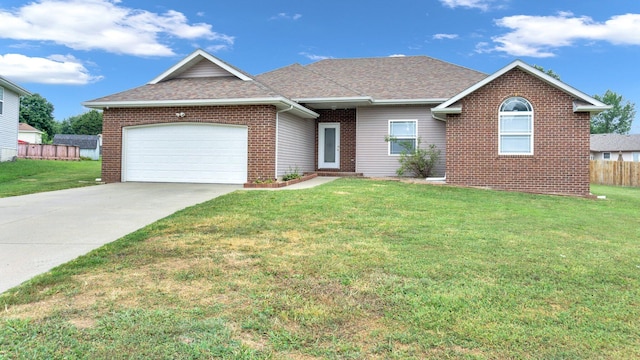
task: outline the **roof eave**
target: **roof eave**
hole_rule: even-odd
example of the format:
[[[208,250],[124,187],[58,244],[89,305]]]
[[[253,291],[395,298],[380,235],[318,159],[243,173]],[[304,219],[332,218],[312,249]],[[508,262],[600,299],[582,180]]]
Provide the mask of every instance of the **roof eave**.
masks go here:
[[[33,94],[27,90],[3,77],[0,77],[0,86],[7,88],[12,91],[16,93],[20,96],[28,96]]]
[[[458,106],[458,107],[437,108],[432,108],[431,111],[433,118],[441,121],[445,121],[447,120],[446,115],[451,114],[461,114],[462,112],[462,107]]]
[[[613,107],[609,105],[602,106],[592,105],[582,105],[576,104],[574,101],[573,111],[576,112],[588,112],[594,115],[610,109]]]
[[[372,105],[433,105],[440,104],[449,99],[447,98],[421,98],[417,99],[388,99],[374,100]]]
[[[245,98],[223,99],[205,99],[183,100],[160,100],[138,101],[93,101],[83,102],[82,105],[86,107],[95,109],[122,108],[164,107],[187,106],[220,106],[229,105],[233,106],[248,105],[273,105],[279,110],[292,108],[291,111],[304,118],[318,118],[319,114],[296,103],[283,97],[277,98]]]
[[[318,98],[320,97],[308,98],[293,98],[292,100],[299,103],[352,103],[356,102],[371,103],[374,101],[371,97],[366,96],[364,97],[324,97]]]

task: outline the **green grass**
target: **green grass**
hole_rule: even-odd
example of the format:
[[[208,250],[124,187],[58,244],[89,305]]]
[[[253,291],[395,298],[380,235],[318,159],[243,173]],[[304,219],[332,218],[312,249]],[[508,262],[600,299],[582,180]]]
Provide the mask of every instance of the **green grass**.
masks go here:
[[[33,193],[51,191],[86,186],[96,184],[95,179],[100,178],[101,170],[101,161],[62,161],[20,159],[15,162],[4,162],[0,163],[0,198],[4,197],[22,195]]]
[[[15,359],[48,358],[184,359],[203,358],[264,359],[425,359],[531,359],[640,358],[640,262],[638,241],[640,237],[640,189],[593,186],[593,193],[607,196],[607,200],[547,196],[367,180],[343,179],[312,189],[300,191],[239,191],[184,210],[39,277],[0,296],[0,358]]]

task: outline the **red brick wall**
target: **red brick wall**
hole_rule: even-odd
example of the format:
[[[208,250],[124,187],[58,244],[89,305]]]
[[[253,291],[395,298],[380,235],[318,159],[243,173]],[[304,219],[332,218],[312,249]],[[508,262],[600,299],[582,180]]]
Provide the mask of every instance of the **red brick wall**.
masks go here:
[[[463,110],[462,114],[448,116],[446,127],[447,141],[446,169],[447,183],[468,186],[476,186],[528,192],[585,195],[589,195],[589,125],[590,115],[586,113],[573,113],[573,97],[516,68],[508,72],[460,101]],[[534,154],[530,156],[498,155],[498,110],[501,103],[507,98],[520,95],[532,104],[534,112]]]
[[[160,124],[178,122],[193,122],[244,125],[248,126],[248,182],[252,181],[258,178],[269,179],[273,178],[275,173],[275,125],[276,111],[275,107],[267,105],[259,105],[255,106],[217,106],[183,107],[133,108],[115,108],[105,109],[103,115],[103,148],[102,179],[106,182],[121,182],[122,136],[123,127],[152,124]],[[183,111],[187,116],[178,119],[175,114]]]
[[[314,110],[321,116],[317,119],[316,124],[322,122],[329,122],[340,123],[340,169],[327,169],[332,171],[349,172],[355,172],[356,166],[355,162],[356,154],[356,109],[341,109],[339,110]],[[318,149],[318,133],[316,130],[316,144],[315,149],[316,167],[317,169]]]

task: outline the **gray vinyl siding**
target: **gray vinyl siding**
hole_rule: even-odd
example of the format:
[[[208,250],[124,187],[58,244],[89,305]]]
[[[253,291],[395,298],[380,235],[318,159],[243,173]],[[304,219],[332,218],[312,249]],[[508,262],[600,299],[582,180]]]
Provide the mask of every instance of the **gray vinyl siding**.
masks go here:
[[[279,114],[278,129],[277,172],[278,178],[297,167],[300,173],[315,171],[315,121],[312,119],[302,119],[285,112]]]
[[[441,151],[440,160],[432,176],[444,176],[445,172],[446,131],[444,122],[434,119],[431,115],[430,106],[376,106],[359,108],[357,110],[356,141],[356,171],[368,177],[385,176],[396,176],[396,171],[399,166],[399,155],[388,155],[388,144],[384,139],[388,134],[389,120],[417,120],[418,136],[422,141],[422,147],[427,147],[431,144],[435,144]]]
[[[6,161],[10,160],[17,155],[18,124],[19,120],[19,95],[13,92],[4,87],[3,106],[2,114],[0,114],[0,161]]]

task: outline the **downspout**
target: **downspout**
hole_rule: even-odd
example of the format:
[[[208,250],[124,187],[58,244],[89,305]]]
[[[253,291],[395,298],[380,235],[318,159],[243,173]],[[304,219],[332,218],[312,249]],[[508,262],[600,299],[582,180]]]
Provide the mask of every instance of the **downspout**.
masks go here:
[[[280,110],[276,112],[275,136],[275,174],[274,179],[278,179],[278,158],[279,136],[279,114],[282,113],[290,111],[295,107],[293,105],[289,105],[291,106],[287,109]]]

